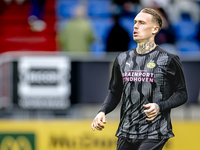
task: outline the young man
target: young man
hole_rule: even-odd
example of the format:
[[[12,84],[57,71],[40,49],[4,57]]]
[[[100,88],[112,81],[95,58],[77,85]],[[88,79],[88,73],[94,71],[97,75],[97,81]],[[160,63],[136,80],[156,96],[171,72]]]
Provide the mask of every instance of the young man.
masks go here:
[[[162,20],[157,11],[149,8],[145,8],[135,17],[134,24],[133,39],[138,43],[136,48],[119,54],[116,58],[113,66],[112,75],[109,86],[110,91],[98,114],[96,116],[91,125],[92,130],[102,130],[106,121],[105,115],[114,110],[118,103],[122,100],[120,123],[116,135],[118,137],[117,150],[161,150],[168,139],[174,136],[172,129],[170,115],[170,110],[175,107],[182,105],[187,101],[187,94],[185,81],[180,60],[178,56],[172,54],[155,44],[154,39],[156,34],[158,33],[162,26]]]

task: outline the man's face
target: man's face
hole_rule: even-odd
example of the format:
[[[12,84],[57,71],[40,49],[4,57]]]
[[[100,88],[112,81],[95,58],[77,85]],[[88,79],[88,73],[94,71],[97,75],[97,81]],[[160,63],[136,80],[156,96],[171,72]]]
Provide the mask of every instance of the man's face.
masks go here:
[[[136,42],[140,43],[142,42],[146,42],[146,41],[154,38],[154,37],[153,33],[157,33],[155,31],[156,24],[152,22],[152,17],[154,17],[150,14],[141,12],[135,17],[134,21],[134,25],[133,38]]]

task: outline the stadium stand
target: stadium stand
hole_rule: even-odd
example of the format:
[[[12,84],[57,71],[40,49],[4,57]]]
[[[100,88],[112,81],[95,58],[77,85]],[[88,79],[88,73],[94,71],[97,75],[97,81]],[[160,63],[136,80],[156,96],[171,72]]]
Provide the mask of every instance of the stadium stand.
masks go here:
[[[25,1],[23,4],[18,4],[14,1],[9,4],[6,4],[4,9],[0,15],[0,46],[1,44],[0,53],[2,53],[8,51],[55,51],[57,50],[55,37],[56,36],[55,23],[56,22],[54,4],[55,4],[55,0],[50,0],[52,1],[46,1],[45,17],[45,21],[47,25],[46,29],[44,31],[40,32],[32,32],[28,23],[28,18],[30,6],[29,1]]]

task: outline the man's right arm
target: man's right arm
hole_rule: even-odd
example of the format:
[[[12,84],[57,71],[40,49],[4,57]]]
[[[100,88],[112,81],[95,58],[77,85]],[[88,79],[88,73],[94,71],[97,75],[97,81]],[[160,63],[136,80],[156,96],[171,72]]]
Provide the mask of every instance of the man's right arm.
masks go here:
[[[117,96],[110,92],[106,98],[106,99],[103,104],[100,110],[94,119],[91,125],[91,127],[94,132],[95,129],[93,128],[97,128],[96,129],[101,131],[104,127],[103,123],[104,124],[106,123],[106,119],[105,115],[107,114],[116,108],[116,107],[120,101],[121,97],[117,97]]]
[[[123,82],[121,73],[119,64],[118,63],[118,58],[116,58],[113,65],[111,78],[110,80],[109,87],[109,91],[110,91],[103,104],[102,107],[99,112],[105,112],[103,113],[107,114],[116,108],[116,107],[120,101],[122,93],[123,87]]]
[[[123,87],[122,79],[120,69],[119,71],[119,66],[117,60],[118,59],[116,59],[113,65],[111,80],[110,79],[109,89],[110,91],[103,104],[100,110],[93,121],[91,125],[91,127],[93,130],[93,132],[95,127],[98,130],[102,130],[104,127],[105,126],[101,123],[105,123],[105,115],[114,110],[120,101]]]
[[[121,95],[115,95],[114,93],[110,92],[109,93],[104,102],[99,112],[104,112],[105,114],[105,115],[114,110],[120,101],[121,97]]]

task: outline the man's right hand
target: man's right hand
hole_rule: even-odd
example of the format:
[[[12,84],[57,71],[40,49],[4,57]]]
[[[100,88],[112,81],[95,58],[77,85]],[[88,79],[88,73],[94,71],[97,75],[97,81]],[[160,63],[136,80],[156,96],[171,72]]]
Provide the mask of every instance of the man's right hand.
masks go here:
[[[107,123],[106,122],[106,120],[105,113],[103,112],[99,112],[94,119],[91,125],[92,130],[95,131],[95,128],[100,131],[102,131],[103,128],[105,128],[103,124]]]

